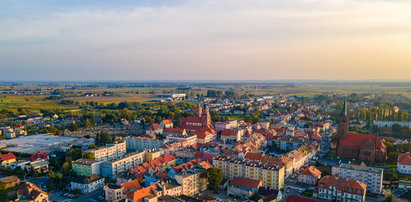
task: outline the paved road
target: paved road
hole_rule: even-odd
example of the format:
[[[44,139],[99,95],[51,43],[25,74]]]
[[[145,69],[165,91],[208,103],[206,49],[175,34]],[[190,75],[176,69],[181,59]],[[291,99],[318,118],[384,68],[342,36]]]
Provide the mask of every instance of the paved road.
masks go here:
[[[66,193],[63,191],[58,191],[50,194],[50,200],[54,201],[69,202],[95,202],[104,201],[104,199],[99,198],[104,195],[103,190],[102,188],[91,193],[84,195],[80,195],[79,197],[72,199],[66,198],[68,197],[61,196],[62,193]]]

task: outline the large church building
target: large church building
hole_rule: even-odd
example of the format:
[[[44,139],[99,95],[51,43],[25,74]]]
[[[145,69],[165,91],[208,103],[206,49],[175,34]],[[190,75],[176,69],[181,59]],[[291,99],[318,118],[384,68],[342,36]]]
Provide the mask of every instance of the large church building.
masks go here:
[[[385,145],[381,139],[377,135],[369,134],[363,134],[349,133],[349,119],[347,113],[347,104],[344,100],[344,107],[342,115],[340,118],[338,135],[337,156],[347,158],[358,159],[362,161],[373,162],[379,162],[387,160],[387,149]]]

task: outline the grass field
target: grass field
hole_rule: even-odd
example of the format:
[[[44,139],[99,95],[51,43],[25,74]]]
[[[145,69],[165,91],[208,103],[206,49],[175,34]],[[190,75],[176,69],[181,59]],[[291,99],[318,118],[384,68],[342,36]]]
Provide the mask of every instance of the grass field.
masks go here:
[[[69,110],[76,109],[78,108],[75,106],[61,105],[56,102],[58,101],[48,100],[43,100],[44,96],[30,96],[20,95],[16,95],[14,96],[0,96],[0,109],[3,109],[16,110],[19,108],[31,110],[50,109],[56,109],[56,108]]]
[[[65,98],[66,100],[70,100],[82,102],[87,101],[94,101],[104,103],[104,104],[113,103],[126,102],[124,101],[131,102],[142,102],[154,99],[156,98],[152,98],[151,99],[152,95],[144,94],[127,94],[123,93],[120,96],[110,97],[69,97]]]

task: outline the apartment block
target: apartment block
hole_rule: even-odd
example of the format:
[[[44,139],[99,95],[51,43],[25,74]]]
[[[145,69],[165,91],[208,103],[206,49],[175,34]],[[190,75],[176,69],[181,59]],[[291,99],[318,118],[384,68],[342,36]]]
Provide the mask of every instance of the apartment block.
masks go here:
[[[86,150],[84,153],[93,153],[95,157],[95,160],[98,161],[115,160],[113,159],[121,158],[125,153],[126,155],[126,142],[122,142],[120,143],[110,144],[106,146],[95,149]]]
[[[220,155],[213,159],[213,166],[222,169],[223,177],[227,179],[231,179],[235,177],[248,178],[261,181],[263,187],[267,187],[276,189],[280,189],[284,187],[284,183],[285,167],[281,165],[276,165],[268,162],[264,162],[247,159],[241,159],[236,157]]]
[[[354,201],[361,202],[365,201],[366,184],[356,180],[333,176],[325,176],[319,180],[317,190],[315,194],[318,198],[327,200],[332,201]]]
[[[142,152],[138,152],[129,154],[120,159],[109,161],[102,162],[101,167],[101,174],[104,176],[112,176],[122,172],[124,172],[132,168],[137,166],[142,163],[145,162],[145,153],[144,151]]]
[[[79,159],[75,161],[72,161],[72,168],[76,175],[81,176],[89,176],[93,174],[97,174],[100,175],[101,173],[101,169],[100,167],[102,162],[86,159]]]
[[[367,189],[370,193],[379,194],[381,193],[383,188],[382,184],[383,178],[383,174],[384,170],[382,168],[378,168],[359,165],[345,164],[341,164],[338,166],[334,166],[332,169],[332,175],[337,175],[344,178],[349,179],[354,179],[359,181],[367,185]]]
[[[125,139],[127,151],[141,151],[149,149],[158,149],[162,146],[164,145],[163,141],[158,140],[154,140],[147,137],[127,137]]]

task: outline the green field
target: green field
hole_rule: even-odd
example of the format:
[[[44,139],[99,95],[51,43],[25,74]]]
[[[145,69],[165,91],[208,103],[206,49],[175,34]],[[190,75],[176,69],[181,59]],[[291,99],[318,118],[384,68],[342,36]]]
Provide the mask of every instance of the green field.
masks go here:
[[[34,96],[18,95],[14,95],[12,96],[0,96],[0,109],[16,110],[19,108],[30,110],[51,109],[65,109],[70,110],[79,108],[77,106],[73,106],[63,105],[58,104],[58,101],[52,100],[44,100],[44,96]]]

